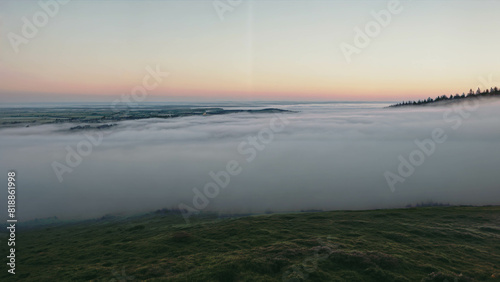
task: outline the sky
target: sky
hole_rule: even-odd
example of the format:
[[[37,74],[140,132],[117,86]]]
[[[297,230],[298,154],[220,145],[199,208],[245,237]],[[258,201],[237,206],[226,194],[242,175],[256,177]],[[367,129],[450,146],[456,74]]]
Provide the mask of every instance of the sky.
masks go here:
[[[296,100],[397,101],[464,92],[481,84],[482,79],[498,75],[500,37],[496,31],[500,25],[500,1],[401,1],[396,12],[388,10],[389,1],[245,1],[230,7],[227,1],[71,1],[51,7],[52,11],[44,24],[44,9],[35,1],[1,0],[0,5],[0,103],[43,102],[111,101],[123,95],[129,95],[144,83],[148,67],[170,74],[147,90],[144,101]],[[364,46],[355,44],[356,28],[363,30],[374,23],[373,13],[383,14],[387,10],[391,19],[384,22]],[[23,18],[32,23],[38,20],[37,32],[25,33],[27,24]],[[358,49],[348,60],[341,47],[348,45]],[[53,4],[55,0],[41,0]]]

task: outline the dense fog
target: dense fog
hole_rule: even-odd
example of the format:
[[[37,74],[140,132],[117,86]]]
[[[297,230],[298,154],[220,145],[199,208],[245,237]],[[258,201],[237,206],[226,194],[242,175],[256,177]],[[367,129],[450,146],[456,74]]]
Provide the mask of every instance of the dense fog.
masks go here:
[[[388,104],[374,103],[316,103],[272,105],[272,107],[296,111],[282,114],[240,114],[126,121],[103,133],[102,141],[95,131],[68,131],[75,124],[49,125],[0,129],[1,182],[6,184],[3,194],[7,195],[7,171],[14,170],[17,174],[17,213],[21,220],[57,216],[61,218],[88,218],[117,213],[151,211],[162,208],[188,207],[193,210],[214,211],[225,213],[250,213],[309,210],[394,208],[424,202],[479,205],[500,204],[500,127],[499,102],[486,101],[478,105],[473,103],[444,107],[417,107],[385,108]],[[0,209],[6,210],[6,201],[0,201]]]

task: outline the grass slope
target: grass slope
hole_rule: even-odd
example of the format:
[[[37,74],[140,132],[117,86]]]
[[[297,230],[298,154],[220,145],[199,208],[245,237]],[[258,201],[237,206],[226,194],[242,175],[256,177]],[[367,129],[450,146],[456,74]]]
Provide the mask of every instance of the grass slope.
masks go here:
[[[159,281],[386,281],[497,281],[500,276],[500,207],[434,207],[390,210],[360,211],[344,211],[263,215],[229,219],[201,218],[187,226],[181,216],[173,214],[150,214],[145,216],[125,219],[107,219],[62,226],[17,231],[16,276],[8,274],[6,264],[0,276],[0,281],[134,281],[138,280]],[[7,254],[6,233],[2,233],[1,253],[4,259]]]

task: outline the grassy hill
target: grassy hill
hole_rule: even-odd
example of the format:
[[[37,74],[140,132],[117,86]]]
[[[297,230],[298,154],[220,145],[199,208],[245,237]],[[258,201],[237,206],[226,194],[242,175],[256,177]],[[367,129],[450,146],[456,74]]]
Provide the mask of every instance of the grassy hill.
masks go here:
[[[223,219],[207,215],[194,220],[190,225],[185,225],[181,216],[170,213],[156,213],[130,218],[109,218],[59,226],[17,230],[16,276],[8,274],[6,264],[0,276],[0,281],[135,281],[139,280],[158,281],[386,281],[499,281],[500,273],[500,207],[431,207],[392,210],[348,211],[262,215]],[[7,254],[6,233],[2,233],[1,251],[5,261]]]

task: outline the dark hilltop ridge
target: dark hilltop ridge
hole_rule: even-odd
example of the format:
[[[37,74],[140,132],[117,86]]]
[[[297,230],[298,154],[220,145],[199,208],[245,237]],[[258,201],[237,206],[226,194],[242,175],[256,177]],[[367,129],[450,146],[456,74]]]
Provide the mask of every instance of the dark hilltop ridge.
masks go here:
[[[69,123],[75,123],[80,125],[70,128],[74,131],[97,129],[107,129],[116,125],[115,122],[130,120],[157,118],[163,119],[192,116],[204,116],[246,113],[257,114],[282,113],[293,112],[291,111],[275,108],[255,109],[226,109],[213,107],[209,108],[204,108],[184,106],[180,107],[176,106],[167,106],[160,105],[156,106],[138,107],[133,108],[125,107],[117,108],[93,106],[89,107],[85,107],[27,108],[5,108],[0,113],[0,128],[11,127],[28,127],[34,125]]]
[[[54,281],[56,276],[58,281],[286,281],[437,281],[497,281],[500,276],[500,206],[470,207],[461,206],[441,207],[435,206],[403,209],[285,213],[221,218],[215,213],[201,213],[192,217],[188,225],[178,210],[164,210],[128,217],[105,216],[100,219],[70,222],[61,222],[56,217],[34,222],[36,226],[27,229],[27,223],[20,224],[15,243],[20,246],[15,254],[19,261],[15,276],[3,271],[0,275],[0,281]],[[0,245],[0,251],[7,255],[9,247],[6,243]],[[6,240],[7,232],[3,230],[0,234]]]
[[[482,92],[480,88],[478,88],[475,93],[471,88],[468,94],[462,93],[461,95],[457,93],[458,94],[448,96],[446,95],[439,96],[434,99],[430,98],[430,97],[424,100],[412,101],[405,101],[389,106],[390,107],[414,106],[437,105],[443,105],[463,101],[470,99],[475,99],[495,97],[498,98],[500,97],[500,91],[497,87],[493,87]]]

